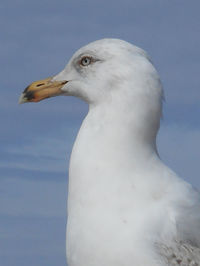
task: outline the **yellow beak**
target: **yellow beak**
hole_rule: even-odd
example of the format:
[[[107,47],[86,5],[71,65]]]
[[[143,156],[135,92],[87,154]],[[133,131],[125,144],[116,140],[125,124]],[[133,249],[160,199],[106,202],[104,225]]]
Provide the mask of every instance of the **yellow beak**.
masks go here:
[[[47,98],[64,94],[62,93],[64,92],[60,89],[68,82],[66,81],[52,81],[53,76],[43,80],[36,81],[29,85],[20,96],[19,101],[20,104],[28,102],[38,102],[46,98]]]

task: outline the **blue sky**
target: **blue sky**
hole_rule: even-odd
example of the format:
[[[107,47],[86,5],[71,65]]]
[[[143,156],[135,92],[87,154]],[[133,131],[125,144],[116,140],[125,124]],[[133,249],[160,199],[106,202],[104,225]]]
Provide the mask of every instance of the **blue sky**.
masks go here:
[[[200,65],[200,21],[199,16],[200,4],[199,0],[175,0],[171,1],[157,0],[103,0],[99,1],[89,0],[84,1],[78,0],[37,0],[33,1],[25,0],[2,0],[0,6],[0,14],[1,32],[0,36],[1,80],[0,115],[1,122],[0,139],[1,148],[0,153],[0,264],[6,266],[47,266],[66,266],[65,257],[65,240],[67,175],[68,163],[71,149],[82,120],[87,112],[87,105],[79,100],[71,97],[61,97],[53,98],[37,104],[18,105],[18,98],[23,89],[32,81],[44,78],[57,73],[63,68],[73,53],[77,49],[91,41],[107,37],[121,38],[140,46],[150,54],[160,74],[165,90],[164,117],[161,123],[161,128],[158,139],[158,149],[163,160],[181,176],[200,189],[199,169],[200,147],[200,122],[199,117],[200,87],[200,77],[199,73]]]

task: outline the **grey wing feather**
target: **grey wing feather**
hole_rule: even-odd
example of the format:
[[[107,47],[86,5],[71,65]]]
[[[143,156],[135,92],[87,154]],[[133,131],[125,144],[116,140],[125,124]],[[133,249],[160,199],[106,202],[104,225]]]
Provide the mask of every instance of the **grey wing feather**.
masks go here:
[[[164,259],[166,261],[166,265],[173,266],[200,266],[200,248],[192,245],[189,243],[180,242],[176,242],[173,246],[174,247],[169,247],[163,244],[161,244],[157,245],[160,254]]]

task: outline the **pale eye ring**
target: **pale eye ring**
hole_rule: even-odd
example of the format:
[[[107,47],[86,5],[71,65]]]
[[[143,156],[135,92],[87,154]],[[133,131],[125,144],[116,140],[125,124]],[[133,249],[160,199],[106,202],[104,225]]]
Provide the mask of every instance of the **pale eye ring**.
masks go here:
[[[92,61],[90,57],[86,56],[82,58],[80,64],[83,66],[88,66],[91,62]]]

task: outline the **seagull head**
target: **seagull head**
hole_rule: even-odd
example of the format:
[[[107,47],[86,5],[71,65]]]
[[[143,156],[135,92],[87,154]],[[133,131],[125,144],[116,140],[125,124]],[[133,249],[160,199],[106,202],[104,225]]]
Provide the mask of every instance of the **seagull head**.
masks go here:
[[[162,88],[159,77],[148,55],[144,50],[125,41],[117,39],[101,39],[85,46],[78,50],[72,57],[64,69],[57,75],[41,80],[34,82],[28,86],[26,88],[20,97],[19,103],[34,102],[38,102],[47,98],[60,95],[66,95],[79,97],[92,105],[96,105],[107,102],[111,102],[126,98],[127,102],[132,105],[149,104],[149,102],[157,103],[161,102],[162,94]]]

